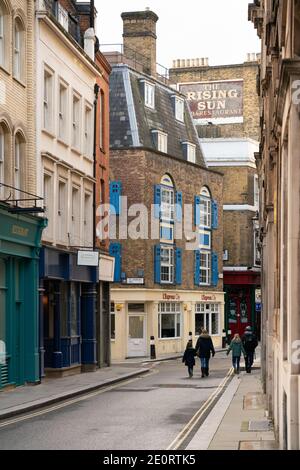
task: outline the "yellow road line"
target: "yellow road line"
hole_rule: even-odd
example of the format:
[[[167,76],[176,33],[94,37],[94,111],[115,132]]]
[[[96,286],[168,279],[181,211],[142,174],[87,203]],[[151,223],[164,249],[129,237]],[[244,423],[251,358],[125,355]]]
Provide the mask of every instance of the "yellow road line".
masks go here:
[[[49,413],[68,406],[101,394],[116,388],[133,382],[137,380],[141,377],[137,376],[137,377],[124,381],[118,383],[113,385],[101,388],[101,389],[70,400],[65,401],[61,403],[50,407],[44,408],[38,411],[14,418],[9,419],[3,422],[0,422],[0,428],[1,428],[23,421],[45,414]],[[151,375],[159,372],[150,370],[146,375],[145,373],[142,377]]]
[[[209,407],[214,400],[221,392],[228,382],[233,374],[233,369],[231,368],[227,373],[225,377],[214,392],[212,393],[206,401],[194,415],[177,436],[167,448],[166,450],[175,450],[179,448],[193,430]]]

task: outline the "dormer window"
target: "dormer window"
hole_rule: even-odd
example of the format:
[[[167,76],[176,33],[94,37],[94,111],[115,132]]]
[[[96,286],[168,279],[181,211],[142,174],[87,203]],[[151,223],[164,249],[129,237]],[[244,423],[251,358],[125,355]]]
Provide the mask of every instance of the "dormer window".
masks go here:
[[[184,142],[182,143],[184,156],[187,161],[192,163],[196,163],[196,145],[189,142]]]
[[[179,97],[175,95],[172,96],[175,115],[176,120],[180,122],[184,122],[184,99]]]
[[[165,153],[169,152],[168,151],[168,134],[165,133],[157,130],[152,130],[152,134],[155,145],[158,151]]]
[[[146,107],[153,109],[155,108],[155,86],[149,82],[143,80],[143,81],[140,82],[143,84],[144,90],[144,103]]]

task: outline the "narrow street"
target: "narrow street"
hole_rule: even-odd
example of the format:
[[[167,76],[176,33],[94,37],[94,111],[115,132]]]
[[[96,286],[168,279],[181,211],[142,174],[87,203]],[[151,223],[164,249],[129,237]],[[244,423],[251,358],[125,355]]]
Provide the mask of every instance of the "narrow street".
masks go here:
[[[71,404],[50,412],[42,412],[39,416],[19,421],[0,427],[0,450],[20,450],[29,449],[42,450],[50,449],[71,450],[75,449],[88,450],[110,449],[114,450],[137,449],[167,449],[190,420],[222,382],[230,367],[230,360],[225,358],[225,353],[219,353],[211,361],[211,375],[203,380],[198,362],[192,379],[187,378],[187,370],[180,360],[155,363],[148,374],[115,386],[107,391],[103,390],[85,399],[73,400]],[[184,443],[185,447],[201,423],[200,421]]]

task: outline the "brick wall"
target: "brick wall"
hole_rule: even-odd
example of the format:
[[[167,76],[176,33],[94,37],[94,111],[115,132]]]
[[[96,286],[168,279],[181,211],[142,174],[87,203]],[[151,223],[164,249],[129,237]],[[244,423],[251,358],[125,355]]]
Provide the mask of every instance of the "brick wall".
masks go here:
[[[143,203],[149,208],[154,201],[154,185],[159,183],[165,172],[172,176],[176,190],[183,192],[183,204],[194,204],[194,196],[199,193],[202,186],[207,185],[211,192],[213,199],[217,201],[220,209],[222,205],[222,195],[223,191],[222,176],[218,173],[203,169],[191,164],[181,162],[173,158],[139,150],[111,150],[110,156],[111,180],[117,179],[122,182],[122,194],[128,196],[128,206],[135,203]],[[160,241],[148,239],[150,240],[122,240],[122,271],[127,273],[127,277],[137,277],[137,269],[144,269],[146,288],[157,288],[158,284],[154,284],[153,268],[154,264],[154,247]],[[175,288],[199,290],[194,284],[194,251],[184,251],[183,256],[182,286],[166,286],[167,291]],[[212,231],[212,250],[218,253],[219,261],[219,272],[222,272],[223,230],[223,221],[222,210],[219,210],[219,228]],[[185,249],[185,240],[178,240],[176,246]],[[223,285],[220,279],[217,290],[222,290]],[[200,290],[207,290],[206,286]],[[149,234],[150,232],[150,220],[149,222]],[[216,288],[207,288],[211,289],[216,290]]]
[[[2,98],[0,101],[0,119],[6,118],[10,128],[9,150],[8,154],[10,158],[9,164],[10,170],[10,177],[6,184],[13,185],[14,155],[13,135],[19,129],[25,133],[26,143],[25,188],[28,192],[36,194],[36,163],[35,140],[35,64],[34,41],[33,28],[34,30],[34,2],[30,2],[26,0],[11,0],[12,13],[8,18],[7,26],[10,32],[12,38],[13,19],[16,14],[23,18],[25,23],[26,37],[25,47],[26,51],[25,70],[24,79],[21,83],[13,78],[13,61],[12,48],[10,43],[7,50],[8,54],[8,61],[4,70],[0,66],[0,79],[2,92]]]
[[[259,141],[259,100],[256,89],[256,77],[258,73],[258,64],[254,62],[236,65],[205,67],[178,68],[170,69],[170,79],[172,83],[194,82],[219,80],[240,79],[244,79],[244,98],[243,102],[244,112],[244,120],[243,124],[228,124],[219,126],[221,135],[218,137],[248,137]]]
[[[229,260],[224,262],[224,266],[253,266],[254,261],[253,234],[253,223],[252,219],[255,213],[248,211],[223,211],[224,225],[224,250],[228,250]]]

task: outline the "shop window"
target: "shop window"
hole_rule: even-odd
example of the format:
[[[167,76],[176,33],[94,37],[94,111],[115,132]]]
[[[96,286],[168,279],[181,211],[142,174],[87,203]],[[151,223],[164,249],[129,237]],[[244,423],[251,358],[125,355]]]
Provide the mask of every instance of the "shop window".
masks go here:
[[[158,327],[158,332],[159,338],[180,338],[181,334],[181,307],[180,303],[172,302],[163,302],[159,303]]]
[[[206,329],[210,335],[220,335],[220,304],[214,303],[197,303],[195,307],[195,335],[201,334],[201,330]]]

